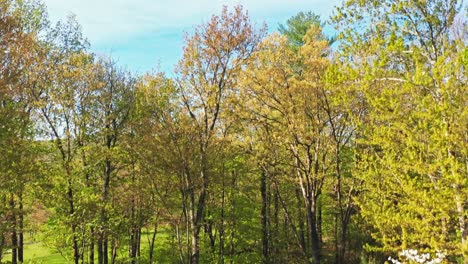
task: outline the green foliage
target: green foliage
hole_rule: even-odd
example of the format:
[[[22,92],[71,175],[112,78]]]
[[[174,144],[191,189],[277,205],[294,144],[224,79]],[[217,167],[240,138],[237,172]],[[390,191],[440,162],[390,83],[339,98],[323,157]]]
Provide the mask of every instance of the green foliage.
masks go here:
[[[380,243],[367,245],[367,249],[395,253],[403,249],[418,249],[432,252],[444,250],[454,256],[466,255],[466,206],[467,195],[466,166],[462,165],[466,157],[465,151],[467,144],[463,131],[468,125],[466,117],[466,79],[460,76],[467,76],[459,59],[463,54],[466,44],[465,40],[452,37],[449,33],[460,7],[456,1],[366,1],[347,1],[343,8],[338,10],[335,19],[342,28],[342,57],[354,56],[362,59],[347,61],[350,71],[360,72],[354,80],[359,83],[354,91],[362,94],[361,99],[367,108],[364,116],[356,116],[361,137],[357,138],[359,154],[355,173],[364,182],[359,199],[360,213],[376,229],[371,235]],[[355,27],[358,22],[361,28]]]
[[[0,253],[2,261],[19,262],[23,251],[25,263],[88,263],[93,256],[96,263],[381,263],[402,250],[411,249],[432,253],[443,250],[451,262],[466,262],[468,258],[468,143],[467,26],[460,1],[439,0],[415,1],[346,0],[336,11],[333,20],[339,31],[339,45],[334,51],[322,31],[323,21],[313,12],[301,12],[279,27],[279,33],[264,38],[266,29],[256,29],[241,6],[223,9],[222,13],[196,28],[185,40],[184,53],[172,79],[159,72],[137,76],[119,67],[110,59],[99,58],[89,51],[89,45],[74,16],[53,26],[49,23],[44,4],[36,1],[0,0]]]
[[[323,23],[321,20],[319,15],[312,13],[314,12],[308,11],[310,12],[300,12],[294,16],[288,19],[285,25],[279,23],[278,31],[283,35],[287,37],[292,47],[296,49],[301,46],[305,45],[304,37],[311,26],[323,27]]]

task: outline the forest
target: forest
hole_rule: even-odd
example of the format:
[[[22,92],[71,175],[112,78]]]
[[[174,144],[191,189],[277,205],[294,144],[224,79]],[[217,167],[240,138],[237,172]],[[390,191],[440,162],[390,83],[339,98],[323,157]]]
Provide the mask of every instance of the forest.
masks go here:
[[[111,58],[94,54],[74,16],[54,24],[49,21],[46,4],[36,0],[0,0],[0,263],[176,263],[187,264],[210,263],[337,263],[468,263],[468,43],[467,2],[457,0],[344,0],[329,18],[322,18],[308,9],[293,16],[274,30],[255,24],[241,5],[225,7],[185,37],[181,59],[171,73],[156,70],[136,75]],[[323,33],[324,26],[333,26],[333,35]]]

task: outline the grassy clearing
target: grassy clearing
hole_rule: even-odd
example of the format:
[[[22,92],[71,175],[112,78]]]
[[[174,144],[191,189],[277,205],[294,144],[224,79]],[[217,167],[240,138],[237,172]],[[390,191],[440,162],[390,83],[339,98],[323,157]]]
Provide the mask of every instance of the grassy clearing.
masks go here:
[[[67,261],[61,254],[50,249],[41,242],[33,242],[33,243],[25,245],[24,250],[24,257],[25,263],[37,263],[58,264],[67,263]],[[11,262],[11,252],[7,252],[2,259],[2,263],[7,263]]]
[[[24,263],[33,264],[59,264],[68,263],[70,262],[55,250],[49,248],[44,243],[30,240],[31,239],[26,238],[26,243],[24,249]],[[154,259],[160,261],[160,263],[170,263],[173,259],[171,254],[172,250],[170,246],[170,236],[168,232],[162,229],[156,236],[156,242],[154,254]],[[149,255],[149,242],[151,239],[153,232],[142,231],[141,246],[141,255],[145,257]],[[6,252],[2,258],[2,263],[11,263],[11,252]],[[122,257],[126,257],[128,253],[128,249],[126,248],[120,248],[118,256]],[[96,259],[97,261],[97,253],[95,253]]]

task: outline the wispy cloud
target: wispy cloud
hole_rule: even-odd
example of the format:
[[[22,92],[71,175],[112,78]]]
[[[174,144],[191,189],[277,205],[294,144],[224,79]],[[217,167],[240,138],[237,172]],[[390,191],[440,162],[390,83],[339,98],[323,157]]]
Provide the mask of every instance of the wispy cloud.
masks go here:
[[[278,22],[282,22],[289,17],[300,11],[312,11],[325,17],[329,15],[339,0],[215,0],[95,0],[44,0],[49,12],[50,18],[54,21],[62,19],[71,13],[75,14],[79,22],[82,26],[84,35],[88,38],[95,49],[105,52],[111,52],[121,58],[123,63],[128,64],[133,67],[132,63],[143,60],[147,57],[148,62],[150,57],[154,66],[156,58],[175,61],[173,49],[181,46],[181,37],[184,31],[189,31],[193,26],[209,19],[212,14],[219,13],[223,5],[233,6],[241,3],[256,23],[266,22],[272,27],[276,28]],[[131,62],[124,61],[123,57],[130,59],[133,51],[134,55]],[[168,43],[156,44],[160,41],[169,41]],[[171,59],[163,54],[171,54]],[[151,51],[148,46],[156,48]],[[139,68],[148,69],[145,65]]]

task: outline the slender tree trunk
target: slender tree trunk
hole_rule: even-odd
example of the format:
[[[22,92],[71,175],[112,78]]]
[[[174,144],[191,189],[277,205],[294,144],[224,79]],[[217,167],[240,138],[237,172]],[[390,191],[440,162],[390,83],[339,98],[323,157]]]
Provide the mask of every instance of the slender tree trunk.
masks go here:
[[[274,197],[273,202],[274,206],[273,210],[274,210],[273,216],[274,234],[274,239],[272,240],[273,244],[271,245],[273,253],[273,258],[271,262],[276,263],[280,260],[276,258],[279,256],[278,247],[278,243],[280,234],[279,219],[279,213],[280,209],[279,200],[279,196],[277,191],[274,192]]]
[[[192,232],[192,243],[190,261],[191,264],[198,264],[199,262],[199,250],[200,252],[199,245],[199,232],[200,228],[196,226],[198,225],[195,222]]]
[[[266,174],[263,170],[261,176],[261,188],[262,206],[261,211],[262,231],[263,261],[264,264],[268,264],[270,263],[269,248],[269,240],[268,219],[267,211],[268,207],[267,186],[267,179]]]
[[[340,259],[340,249],[339,251],[340,236],[338,226],[339,216],[340,215],[336,214],[334,216],[334,248],[335,260],[335,264],[339,264],[341,260]]]
[[[346,252],[347,236],[348,228],[352,214],[352,210],[351,199],[348,199],[348,204],[345,211],[341,221],[341,230],[339,248],[339,261],[341,264],[346,262]],[[351,195],[351,191],[350,194],[348,195]],[[349,247],[349,242],[348,245]]]
[[[108,243],[107,234],[103,240],[103,264],[108,264],[109,262],[108,247]]]
[[[323,203],[319,202],[317,208],[317,230],[319,237],[319,241],[321,245],[323,241],[322,238],[322,204]]]
[[[197,210],[192,217],[193,226],[192,224],[193,231],[192,229],[192,244],[190,262],[192,264],[199,264],[200,256],[199,238],[201,226],[203,219],[205,208],[208,189],[207,167],[206,154],[206,147],[202,147],[201,150],[202,154],[201,165],[201,173],[200,178],[202,179],[203,183],[202,189],[198,198],[196,208],[192,207]]]
[[[5,242],[5,238],[2,231],[1,233],[0,231],[0,264],[2,263],[3,254],[3,250]]]
[[[119,248],[118,239],[116,238],[113,239],[112,248],[112,252],[111,263],[114,264],[115,264],[118,252],[118,246]]]
[[[346,244],[346,239],[347,230],[351,215],[352,211],[352,205],[351,207],[352,199],[352,191],[349,192],[348,200],[345,206],[344,204],[343,206],[342,183],[340,150],[339,140],[335,139],[337,143],[335,149],[335,169],[337,177],[336,189],[336,193],[338,205],[340,222],[340,233],[337,251],[338,256],[337,263],[341,264],[345,262]],[[338,236],[335,237],[338,239]]]
[[[107,213],[105,209],[105,206],[108,200],[108,195],[110,183],[111,174],[112,170],[110,158],[106,158],[105,165],[104,178],[104,182],[102,190],[102,195],[101,199],[102,203],[101,214],[101,228],[103,229],[101,235],[101,242],[100,240],[101,247],[98,254],[101,254],[102,261],[98,264],[108,264],[109,262],[108,239],[107,235],[108,221]],[[110,151],[111,145],[111,139],[107,138],[107,147]]]
[[[346,240],[347,226],[348,224],[346,220],[343,220],[341,224],[341,230],[339,246],[339,263],[341,264],[345,263],[346,244]]]
[[[85,264],[86,252],[86,242],[84,238],[85,236],[86,230],[84,227],[82,234],[81,244],[81,248],[82,254],[80,255],[81,259],[81,264]]]
[[[2,263],[3,251],[3,250],[5,243],[5,237],[3,233],[4,232],[0,232],[0,264]]]
[[[23,197],[21,192],[20,191],[19,198],[19,226],[18,245],[18,261],[22,263],[23,261],[24,263],[24,223],[23,204]]]
[[[76,236],[76,224],[73,224],[72,227],[73,239],[73,243],[74,259],[74,263],[77,264],[79,263],[80,256],[79,249],[78,240]]]
[[[102,234],[103,233],[99,234],[99,238],[97,242],[98,246],[98,264],[103,264],[104,261],[103,254],[104,256],[103,251],[103,241]]]
[[[153,263],[154,253],[155,241],[158,229],[158,225],[159,224],[155,223],[154,230],[151,240],[149,250],[149,263],[151,264]]]
[[[198,264],[199,262],[200,256],[199,237],[201,226],[200,220],[201,221],[204,208],[205,191],[202,191],[199,198],[198,204],[196,209],[196,213],[192,216],[192,224],[191,243],[192,241],[191,250],[190,263],[193,264]]]
[[[90,264],[94,264],[94,260],[95,256],[94,254],[95,246],[95,237],[94,228],[92,225],[90,228],[90,236],[89,255],[89,262]],[[81,154],[82,162],[84,167],[88,166],[86,158],[86,154],[83,148],[84,144],[81,138],[78,142],[78,144],[81,149]],[[90,182],[90,174],[87,172],[85,175],[86,185],[88,188],[91,187]],[[83,256],[86,249],[84,247],[83,252]]]
[[[18,246],[17,235],[16,228],[17,230],[16,223],[15,202],[14,197],[15,196],[11,195],[10,203],[11,213],[11,219],[10,217],[11,225],[11,235],[12,251],[11,256],[12,256],[11,260],[12,264],[17,264],[18,258],[17,259]]]
[[[139,226],[138,228],[137,235],[138,233],[137,240],[137,257],[140,258],[141,256],[141,229]]]
[[[216,240],[216,236],[214,231],[213,233],[213,227],[214,225],[212,220],[208,217],[209,220],[208,220],[204,226],[205,228],[205,235],[208,235],[210,248],[213,255],[213,257],[216,253],[216,245],[215,247]],[[210,212],[206,211],[206,215],[210,216]]]
[[[300,242],[303,248],[308,248],[306,247],[305,232],[304,222],[303,207],[303,201],[301,195],[301,191],[299,187],[296,187],[295,190],[297,203],[298,217],[298,224],[299,230]]]
[[[95,238],[94,229],[92,226],[90,230],[91,235],[90,238],[89,255],[89,262],[90,264],[94,264],[94,249],[95,245],[94,240],[95,242],[94,236]]]
[[[133,252],[132,248],[134,243],[133,242],[133,230],[131,227],[129,237],[128,252],[128,256],[131,260],[132,256],[132,252]]]
[[[186,187],[188,192],[187,196],[187,199],[186,204],[188,205],[185,209],[185,219],[186,217],[185,230],[186,246],[187,248],[186,253],[188,254],[184,254],[184,259],[186,258],[188,263],[191,263],[192,253],[192,233],[195,227],[194,224],[194,194],[192,188],[191,190],[188,182]],[[178,238],[181,238],[180,234]]]
[[[137,248],[137,244],[136,239],[137,241],[136,234],[136,229],[134,226],[131,230],[130,241],[130,255],[131,263],[134,264],[136,263]]]
[[[222,191],[221,208],[221,220],[219,234],[219,240],[220,238],[219,245],[219,262],[220,264],[224,264],[224,239],[225,229],[224,225],[225,209],[224,210],[225,204],[225,176],[223,171],[222,187]]]
[[[309,260],[308,259],[307,253],[304,247],[303,249],[302,246],[300,242],[299,234],[297,233],[297,229],[292,220],[291,222],[291,218],[287,208],[286,203],[282,198],[279,192],[278,183],[274,181],[275,187],[275,191],[282,208],[284,212],[284,223],[283,228],[284,236],[287,242],[289,236],[287,231],[288,229],[288,225],[289,225],[295,239],[299,248],[301,249],[301,252],[305,258],[305,259]]]
[[[182,237],[180,233],[180,227],[178,223],[174,225],[176,234],[175,239],[176,239],[179,246],[179,263],[185,264],[186,263],[185,260],[190,255],[188,254],[186,255],[183,249]],[[188,225],[190,225],[186,223],[186,238],[190,237],[189,236],[188,231]],[[187,253],[190,253],[189,242],[187,238],[187,244],[186,242],[187,248]]]
[[[229,251],[230,256],[234,256],[236,243],[235,244],[236,232],[236,217],[235,210],[236,206],[235,199],[231,200],[230,210],[232,230],[230,233],[230,239],[229,237],[230,243]],[[234,197],[237,193],[236,181],[237,177],[237,173],[233,171],[232,175],[231,192],[231,196]],[[233,263],[233,258],[230,258],[230,263]]]
[[[136,259],[140,256],[140,252],[141,234],[141,229],[138,227],[134,226],[131,231],[130,248],[130,253],[129,257],[132,259],[131,262],[132,263],[136,263]]]
[[[456,197],[456,201],[458,216],[459,227],[461,238],[462,249],[462,253],[464,264],[468,264],[468,220],[466,216],[467,206],[467,202],[462,200],[461,195],[459,194],[461,191],[459,186],[455,186],[455,191],[457,192]]]
[[[72,219],[72,225],[71,223],[73,245],[73,249],[74,253],[73,252],[74,258],[74,263],[77,264],[79,263],[80,256],[79,251],[78,239],[76,235],[77,230],[77,226],[75,223],[75,219]],[[71,174],[69,168],[67,168],[67,174],[69,178],[68,181],[68,189],[67,193],[69,204],[69,214],[71,218],[74,218],[74,212],[75,214],[74,207],[74,197],[72,187],[71,178],[70,180]]]
[[[136,253],[137,249],[136,234],[136,229],[135,204],[135,199],[133,196],[131,203],[131,214],[130,218],[131,218],[132,225],[130,229],[129,253],[129,257],[131,260],[131,264],[135,264],[136,262]],[[136,183],[135,182],[135,173],[132,173],[132,178],[131,176],[132,184]],[[132,163],[133,167],[133,171],[135,168],[134,163]]]

